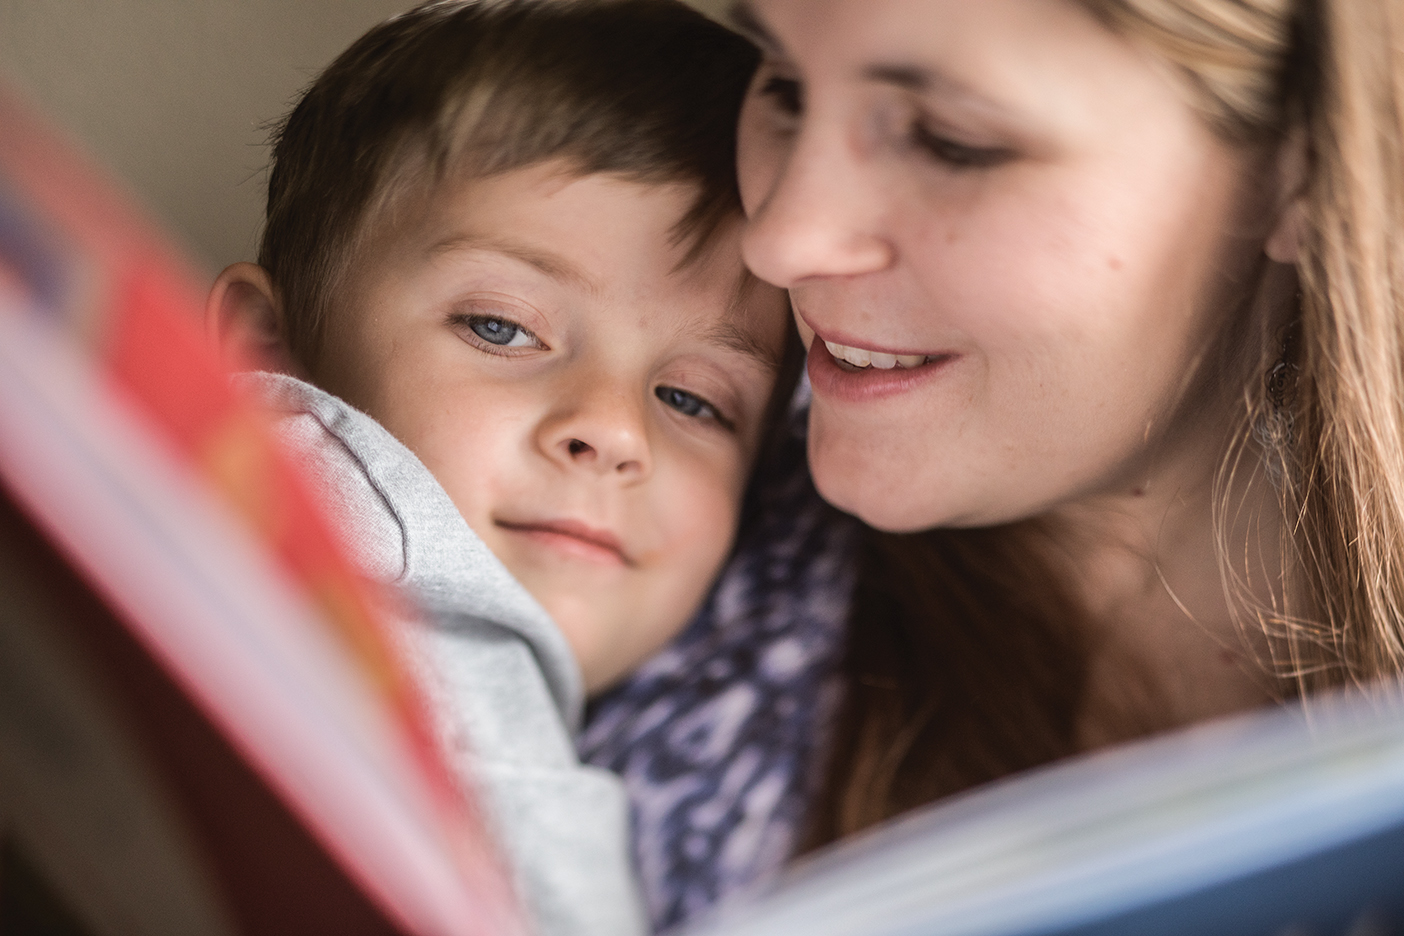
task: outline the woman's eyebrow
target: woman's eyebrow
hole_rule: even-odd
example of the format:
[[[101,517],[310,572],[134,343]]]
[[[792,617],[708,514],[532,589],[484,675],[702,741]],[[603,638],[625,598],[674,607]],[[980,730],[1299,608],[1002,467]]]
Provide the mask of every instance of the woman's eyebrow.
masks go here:
[[[903,63],[878,63],[865,66],[860,73],[864,80],[887,85],[918,93],[940,93],[947,96],[984,100],[984,96],[975,91],[967,84],[934,67]]]
[[[758,14],[747,0],[739,0],[727,10],[727,18],[736,30],[767,51],[778,54],[782,49],[781,44],[771,31],[764,25]]]
[[[867,80],[895,86],[907,90],[922,92],[930,90],[935,86],[950,84],[948,80],[929,69],[912,65],[877,64],[868,66],[863,69],[862,75]]]
[[[860,73],[863,80],[893,87],[921,95],[935,95],[998,115],[1007,115],[1008,107],[973,89],[967,84],[938,69],[926,66],[903,63],[879,63],[865,66]]]

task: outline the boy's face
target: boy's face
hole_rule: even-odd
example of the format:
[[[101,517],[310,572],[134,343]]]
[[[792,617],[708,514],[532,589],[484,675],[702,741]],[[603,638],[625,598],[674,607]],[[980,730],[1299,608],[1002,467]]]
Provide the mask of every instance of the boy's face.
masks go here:
[[[719,234],[706,258],[678,270],[687,246],[673,244],[672,230],[695,196],[690,187],[649,185],[601,175],[577,176],[550,162],[437,192],[426,214],[373,232],[339,291],[314,380],[371,414],[419,456],[447,491],[471,527],[557,621],[575,652],[590,691],[610,684],[670,639],[696,610],[731,546],[739,506],[783,347],[789,308],[782,292],[745,276],[739,253],[739,225]]]

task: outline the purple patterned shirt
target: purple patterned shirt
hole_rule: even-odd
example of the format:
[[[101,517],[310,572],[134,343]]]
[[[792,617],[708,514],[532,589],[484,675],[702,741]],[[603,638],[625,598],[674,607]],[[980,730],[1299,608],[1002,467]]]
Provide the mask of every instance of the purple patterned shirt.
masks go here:
[[[820,777],[819,766],[840,693],[844,627],[852,588],[857,522],[823,503],[814,489],[805,460],[806,406],[794,409],[781,452],[753,479],[736,551],[701,611],[681,636],[619,686],[592,704],[580,745],[582,758],[622,775],[633,806],[635,857],[655,931],[678,926],[734,893],[768,879],[789,859]]]

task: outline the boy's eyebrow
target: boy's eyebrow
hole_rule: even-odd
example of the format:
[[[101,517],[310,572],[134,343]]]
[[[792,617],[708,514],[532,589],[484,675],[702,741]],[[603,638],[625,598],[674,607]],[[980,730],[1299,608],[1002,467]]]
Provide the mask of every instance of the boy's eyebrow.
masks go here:
[[[717,347],[746,355],[772,371],[778,371],[780,364],[774,351],[759,341],[755,335],[731,322],[723,321],[708,330],[702,337],[704,341]]]
[[[598,285],[579,267],[560,255],[535,247],[510,240],[478,237],[471,235],[454,235],[438,242],[430,248],[430,255],[436,255],[461,250],[477,250],[499,253],[521,261],[554,279],[571,283],[591,293],[598,292]]]

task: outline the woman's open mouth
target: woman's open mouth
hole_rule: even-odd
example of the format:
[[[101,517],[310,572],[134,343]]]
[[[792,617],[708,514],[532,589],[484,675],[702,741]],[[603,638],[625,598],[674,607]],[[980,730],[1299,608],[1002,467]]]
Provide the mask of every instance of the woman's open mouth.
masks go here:
[[[809,348],[807,368],[813,390],[819,397],[852,402],[868,402],[904,393],[925,383],[945,370],[958,356],[951,353],[926,354],[885,352],[845,345],[824,339],[816,335]]]
[[[868,368],[883,370],[903,369],[910,370],[930,362],[934,356],[921,354],[895,354],[852,347],[829,341],[822,341],[825,347],[839,366],[846,370],[857,371]]]

